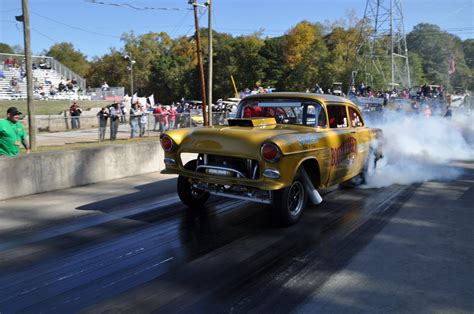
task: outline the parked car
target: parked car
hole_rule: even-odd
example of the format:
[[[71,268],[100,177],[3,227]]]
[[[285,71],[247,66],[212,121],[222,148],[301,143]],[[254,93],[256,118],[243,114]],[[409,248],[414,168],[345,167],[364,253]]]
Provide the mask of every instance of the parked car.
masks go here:
[[[239,103],[236,118],[228,120],[227,126],[189,128],[169,131],[161,135],[161,145],[165,153],[165,168],[162,173],[179,174],[177,186],[178,194],[182,202],[190,207],[202,207],[211,194],[257,202],[271,205],[274,215],[282,225],[289,225],[298,221],[302,214],[308,198],[314,203],[319,203],[323,200],[317,190],[357,178],[361,181],[375,169],[377,159],[382,158],[382,130],[366,127],[360,109],[348,99],[331,95],[303,93],[271,93],[248,96]],[[186,163],[182,159],[192,153],[194,158]]]

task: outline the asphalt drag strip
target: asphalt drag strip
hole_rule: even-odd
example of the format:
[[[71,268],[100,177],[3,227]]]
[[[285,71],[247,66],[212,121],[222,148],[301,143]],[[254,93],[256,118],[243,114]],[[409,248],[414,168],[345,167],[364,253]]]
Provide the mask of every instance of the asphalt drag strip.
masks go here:
[[[56,306],[49,306],[50,302],[46,301],[52,296],[55,302],[64,300],[68,311],[80,304],[120,292],[121,288],[117,289],[118,284],[126,290],[144,282],[167,270],[169,260],[175,263],[183,263],[200,252],[182,247],[183,229],[188,221],[186,208],[181,204],[173,203],[151,211],[148,217],[145,212],[123,218],[116,217],[116,220],[91,225],[90,221],[91,217],[85,217],[85,221],[77,220],[72,232],[3,251],[0,255],[1,276],[0,281],[0,312],[16,312],[22,310],[35,312],[39,309],[55,310]],[[224,201],[219,198],[211,198],[210,205],[215,212],[227,212],[233,207],[240,206],[242,201]],[[77,292],[91,294],[90,297],[79,298],[74,302],[69,302],[65,294]],[[220,239],[220,244],[232,240]],[[237,237],[239,233],[231,232],[232,237]],[[125,281],[127,285],[120,285]]]
[[[271,312],[284,312],[293,307],[331,274],[345,265],[357,251],[364,247],[375,233],[385,225],[388,218],[394,214],[406,198],[410,196],[414,188],[410,187],[393,186],[382,190],[341,190],[326,195],[324,204],[307,210],[303,218],[297,225],[284,229],[275,228],[268,220],[268,212],[262,212],[242,226],[234,226],[243,236],[206,254],[157,277],[150,282],[97,305],[88,308],[88,312],[132,312],[138,308],[142,312],[244,312],[253,311],[262,313]],[[282,287],[309,265],[321,269],[321,277],[316,279],[303,293],[291,296],[285,295],[286,300],[282,301]],[[278,304],[278,308],[274,309],[274,304]]]
[[[206,207],[201,210],[190,211],[171,194],[160,199],[152,198],[113,209],[106,215],[86,217],[38,232],[38,241],[17,243],[14,247],[0,252],[0,311],[6,313],[19,311],[28,313],[45,312],[61,313],[75,311],[88,307],[87,311],[94,312],[114,311],[141,312],[249,311],[256,309],[269,310],[262,305],[261,300],[277,299],[288,291],[281,286],[310,266],[323,269],[328,276],[341,267],[369,241],[372,235],[385,224],[385,219],[396,213],[397,204],[411,193],[412,187],[395,186],[378,190],[363,190],[347,189],[330,191],[323,196],[325,200],[321,205],[307,209],[302,219],[297,225],[284,229],[275,227],[271,218],[271,208],[243,201],[211,197]],[[308,292],[287,297],[281,309],[290,309]],[[319,285],[325,280],[322,276],[314,285]],[[339,263],[331,263],[336,256]]]

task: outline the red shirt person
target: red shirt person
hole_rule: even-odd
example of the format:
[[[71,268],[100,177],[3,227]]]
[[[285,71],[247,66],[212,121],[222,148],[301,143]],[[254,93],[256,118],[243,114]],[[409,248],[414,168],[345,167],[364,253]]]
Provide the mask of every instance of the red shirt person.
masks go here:
[[[257,101],[250,106],[247,106],[244,110],[244,118],[251,117],[258,117],[262,116],[262,108],[258,105]]]
[[[173,129],[175,128],[176,116],[177,112],[174,106],[175,105],[171,105],[170,109],[168,111],[169,116],[168,117],[169,125],[169,129]]]

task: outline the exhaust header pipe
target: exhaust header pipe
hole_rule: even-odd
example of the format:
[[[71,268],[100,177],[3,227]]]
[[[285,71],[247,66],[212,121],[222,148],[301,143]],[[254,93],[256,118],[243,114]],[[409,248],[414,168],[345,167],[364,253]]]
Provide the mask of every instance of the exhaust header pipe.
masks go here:
[[[318,191],[314,188],[314,186],[309,177],[309,176],[303,167],[302,166],[300,170],[302,173],[305,185],[305,188],[308,194],[309,198],[314,205],[316,205],[320,204],[323,200],[321,196]]]

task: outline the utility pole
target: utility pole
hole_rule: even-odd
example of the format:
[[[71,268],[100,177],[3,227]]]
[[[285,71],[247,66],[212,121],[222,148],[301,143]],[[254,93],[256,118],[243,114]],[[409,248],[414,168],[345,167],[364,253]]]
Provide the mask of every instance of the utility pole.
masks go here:
[[[134,60],[130,60],[130,76],[131,96],[133,97],[134,88],[133,83],[134,82],[133,75],[133,65],[135,62]]]
[[[212,107],[213,101],[212,103],[213,70],[213,48],[212,25],[212,0],[207,0],[208,12],[208,66],[208,95],[207,99],[209,100],[209,126],[212,126],[213,122],[212,111]]]
[[[22,5],[23,17],[22,15],[24,30],[24,40],[25,58],[27,85],[27,107],[28,113],[29,135],[29,146],[30,150],[35,151],[37,147],[36,138],[36,128],[35,113],[33,103],[33,86],[32,63],[32,55],[31,48],[30,31],[29,8],[29,4],[28,0],[22,0]]]
[[[197,8],[199,4],[192,0],[189,0],[189,4],[193,5],[195,22],[195,35],[197,55],[197,59],[199,68],[200,76],[201,89],[202,99],[202,103],[203,125],[208,127],[208,117],[206,109],[207,109],[206,92],[204,73],[201,48],[200,41],[199,29],[198,16],[198,12]]]
[[[130,52],[130,55],[127,55],[123,57],[128,60],[130,64],[129,68],[128,68],[130,71],[130,89],[131,97],[133,97],[134,88],[133,83],[134,82],[133,77],[133,65],[137,62],[132,58],[132,54]]]

